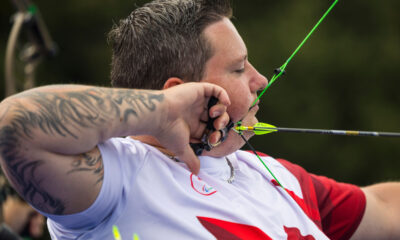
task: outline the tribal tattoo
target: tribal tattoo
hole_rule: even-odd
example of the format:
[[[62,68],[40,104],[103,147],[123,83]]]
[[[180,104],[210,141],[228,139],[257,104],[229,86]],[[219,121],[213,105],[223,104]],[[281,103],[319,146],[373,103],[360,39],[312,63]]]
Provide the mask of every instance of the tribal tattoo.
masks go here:
[[[102,157],[99,150],[96,147],[95,149],[87,153],[81,154],[78,159],[74,160],[71,165],[72,169],[67,172],[67,174],[70,174],[80,172],[86,172],[91,173],[97,176],[98,178],[95,183],[95,184],[99,184],[103,181],[104,171]]]
[[[79,140],[79,133],[86,128],[93,128],[100,127],[112,119],[118,119],[122,122],[127,122],[130,117],[140,118],[146,112],[152,112],[156,110],[157,104],[164,100],[164,95],[148,91],[121,89],[99,88],[89,88],[85,90],[53,93],[43,91],[27,92],[14,96],[11,104],[7,105],[0,115],[0,124],[7,117],[13,117],[7,126],[3,124],[0,130],[0,156],[3,161],[3,166],[7,174],[19,193],[29,202],[39,209],[52,214],[63,214],[65,210],[65,202],[61,199],[54,196],[40,185],[46,177],[39,174],[39,169],[48,164],[44,159],[33,159],[29,151],[30,147],[27,142],[41,141],[35,138],[34,132],[44,134],[50,137],[68,138]],[[78,160],[73,161],[71,169],[67,169],[65,174],[73,174],[79,172],[86,172],[98,175],[96,184],[101,183],[103,176],[103,166],[100,154],[82,153]]]

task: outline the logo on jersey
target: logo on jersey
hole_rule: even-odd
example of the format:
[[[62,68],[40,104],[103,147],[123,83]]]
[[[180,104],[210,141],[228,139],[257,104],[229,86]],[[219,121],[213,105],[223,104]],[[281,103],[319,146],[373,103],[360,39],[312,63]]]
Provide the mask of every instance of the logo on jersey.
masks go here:
[[[199,177],[193,174],[191,174],[190,177],[191,185],[194,190],[200,194],[205,196],[209,196],[217,192],[212,186],[210,186],[206,183]]]

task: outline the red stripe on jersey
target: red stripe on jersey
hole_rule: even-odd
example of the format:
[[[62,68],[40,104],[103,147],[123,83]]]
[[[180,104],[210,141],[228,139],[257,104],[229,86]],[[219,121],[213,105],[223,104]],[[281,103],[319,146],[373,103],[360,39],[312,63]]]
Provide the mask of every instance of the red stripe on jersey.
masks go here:
[[[321,226],[321,220],[319,211],[317,208],[313,207],[305,202],[305,200],[298,196],[292,191],[286,188],[285,187],[286,192],[290,193],[289,194],[296,202],[302,209],[306,214],[308,216],[315,222],[320,229],[322,229]],[[279,183],[274,179],[270,181],[275,185],[275,186],[280,187]]]
[[[273,240],[269,236],[260,229],[256,227],[249,225],[241,224],[212,218],[204,217],[197,217],[201,224],[212,234],[218,239],[231,240],[249,239],[256,240]]]
[[[321,222],[320,209],[318,204],[317,195],[315,190],[314,183],[310,177],[309,173],[299,166],[282,159],[277,159],[285,168],[295,176],[299,183],[301,187],[303,198],[304,205],[299,204],[302,208],[305,213],[309,216],[320,229],[323,229]]]
[[[303,199],[300,198],[293,193],[289,193],[304,211],[329,238],[334,240],[339,239],[348,239],[352,236],[359,225],[364,214],[366,203],[366,199],[364,194],[359,187],[351,184],[340,183],[328,178],[311,174],[299,166],[282,159],[276,159],[290,172],[296,177],[302,189]],[[257,152],[261,156],[269,156],[264,154]]]
[[[284,226],[284,229],[287,234],[288,235],[287,240],[315,240],[315,239],[312,235],[302,236],[299,229],[297,228],[291,228]]]
[[[331,239],[349,239],[353,234],[359,225],[365,210],[366,202],[365,196],[359,187],[350,184],[340,183],[326,177],[310,174],[299,166],[282,159],[276,159],[285,167],[297,178],[302,188],[303,195],[308,206],[315,207],[319,210],[323,232]]]
[[[298,196],[292,191],[289,189],[285,189],[297,203],[311,220],[322,230],[321,219],[318,207],[318,203],[312,180],[308,177],[309,179],[305,178],[310,175],[303,169],[296,165],[292,164],[287,164],[290,162],[280,159],[275,159],[278,161],[290,172],[294,175],[299,182],[301,187],[304,199],[303,199]],[[258,155],[262,157],[269,157],[265,153],[257,152]],[[271,182],[277,186],[279,185],[275,179]],[[304,171],[304,173],[300,171],[300,169]],[[252,154],[254,152],[248,151]],[[297,167],[298,169],[294,168]]]

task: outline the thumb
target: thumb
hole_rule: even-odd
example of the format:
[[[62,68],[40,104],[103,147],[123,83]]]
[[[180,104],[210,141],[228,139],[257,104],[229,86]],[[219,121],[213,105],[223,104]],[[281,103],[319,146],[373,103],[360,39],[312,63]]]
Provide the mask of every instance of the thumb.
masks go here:
[[[177,158],[186,163],[186,164],[191,172],[197,175],[200,169],[200,162],[198,158],[194,153],[192,149],[188,143],[184,148],[181,154],[177,154]]]

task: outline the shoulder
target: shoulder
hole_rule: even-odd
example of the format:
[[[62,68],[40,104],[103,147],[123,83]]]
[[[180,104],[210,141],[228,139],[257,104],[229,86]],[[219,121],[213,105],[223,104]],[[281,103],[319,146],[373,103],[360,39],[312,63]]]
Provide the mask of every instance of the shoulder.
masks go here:
[[[112,138],[98,145],[100,151],[103,159],[105,172],[107,176],[107,172],[113,175],[117,174],[118,175],[124,176],[124,179],[131,179],[135,177],[141,170],[145,164],[149,162],[148,159],[153,158],[157,155],[151,153],[157,151],[152,147],[142,142],[133,139],[129,137],[125,138]]]

